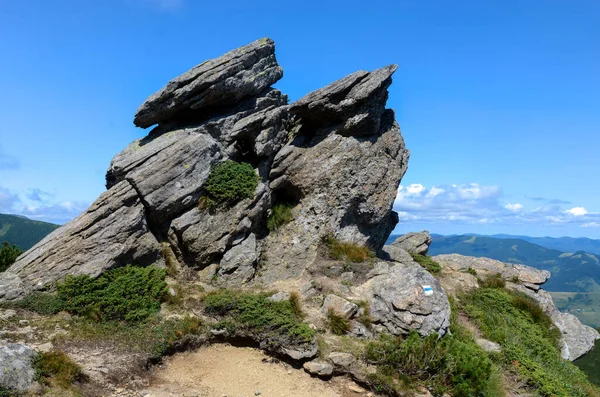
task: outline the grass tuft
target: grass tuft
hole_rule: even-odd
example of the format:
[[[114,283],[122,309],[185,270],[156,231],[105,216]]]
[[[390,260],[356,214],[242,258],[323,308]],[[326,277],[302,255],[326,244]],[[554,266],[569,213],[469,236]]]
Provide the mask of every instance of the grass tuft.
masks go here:
[[[274,231],[285,224],[293,220],[292,210],[293,206],[283,203],[281,204],[276,204],[271,210],[271,212],[267,220],[267,227],[270,232]]]
[[[501,274],[497,273],[498,274],[488,276],[484,278],[480,278],[478,281],[480,288],[487,289],[485,288],[504,289],[506,285],[506,283],[504,279],[503,279]]]
[[[329,258],[359,263],[375,257],[374,253],[369,247],[348,242],[343,242],[329,235],[324,238],[324,242],[328,249]]]
[[[34,364],[36,371],[36,380],[39,382],[48,386],[57,386],[65,389],[69,389],[73,383],[83,379],[83,374],[81,368],[63,352],[59,351],[52,351],[45,353],[40,353],[35,360]]]
[[[335,312],[333,308],[329,308],[327,312],[327,326],[333,334],[338,335],[343,335],[350,331],[350,321],[346,317]]]
[[[254,193],[258,185],[259,177],[256,173],[251,165],[247,163],[239,163],[230,160],[226,160],[216,165],[211,171],[204,187],[207,195],[201,198],[198,205],[200,209],[206,208],[213,210],[220,205],[231,206],[243,199],[254,197]]]

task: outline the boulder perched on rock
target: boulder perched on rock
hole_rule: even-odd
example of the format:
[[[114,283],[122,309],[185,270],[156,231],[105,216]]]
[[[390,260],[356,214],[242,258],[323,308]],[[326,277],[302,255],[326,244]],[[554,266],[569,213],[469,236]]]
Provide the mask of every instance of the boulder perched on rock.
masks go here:
[[[441,274],[441,282],[448,291],[470,290],[478,287],[477,278],[483,278],[499,274],[506,283],[506,288],[524,293],[536,300],[540,306],[561,332],[561,351],[563,358],[573,361],[590,351],[594,346],[596,340],[600,338],[600,334],[594,329],[581,323],[574,315],[560,312],[556,307],[549,293],[540,287],[550,278],[550,272],[522,265],[506,263],[487,258],[470,257],[457,254],[446,254],[433,257],[442,267]],[[476,277],[468,272],[476,273]]]
[[[394,241],[391,245],[391,247],[397,247],[402,249],[406,251],[406,252],[424,255],[426,254],[432,242],[432,239],[428,231],[422,231],[420,232],[412,232],[401,236]]]
[[[36,354],[32,349],[25,345],[14,343],[6,343],[0,340],[0,387],[13,391],[19,392],[23,392],[32,386],[35,379],[34,361]]]
[[[445,292],[438,281],[429,273],[415,262],[408,264],[395,264],[388,267],[387,272],[382,269],[372,278],[358,288],[358,294],[368,300],[370,307],[370,316],[374,324],[384,330],[395,335],[408,334],[411,330],[415,330],[421,335],[425,336],[435,332],[441,335],[446,333],[450,325],[450,306]]]
[[[113,158],[106,174],[107,189],[88,210],[50,235],[26,253],[6,272],[0,275],[0,301],[17,299],[35,290],[49,290],[67,274],[87,274],[95,276],[107,269],[132,263],[137,265],[164,264],[163,256],[200,271],[209,267],[213,283],[222,286],[239,286],[247,283],[266,284],[301,274],[315,259],[323,236],[331,235],[339,239],[380,249],[399,219],[392,208],[399,182],[406,170],[409,155],[392,111],[385,108],[395,64],[371,72],[359,71],[310,94],[289,106],[287,96],[270,86],[283,76],[276,59],[274,41],[265,38],[203,63],[171,81],[142,104],[135,116],[134,123],[143,128],[157,125],[147,136],[132,143]],[[216,165],[227,160],[250,164],[260,179],[253,196],[212,209],[202,205],[209,176]],[[277,230],[268,231],[266,224],[273,207],[279,204],[289,205],[293,220]]]

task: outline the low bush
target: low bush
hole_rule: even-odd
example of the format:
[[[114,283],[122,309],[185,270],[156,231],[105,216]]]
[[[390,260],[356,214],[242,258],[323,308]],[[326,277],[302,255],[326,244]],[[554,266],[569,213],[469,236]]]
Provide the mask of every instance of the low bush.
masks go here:
[[[410,254],[415,261],[420,265],[431,273],[439,273],[441,270],[441,266],[435,261],[430,257],[427,256],[414,253],[410,253]]]
[[[160,310],[161,299],[166,293],[165,270],[150,266],[145,268],[128,265],[129,266],[113,269],[105,272],[95,279],[87,275],[77,276],[67,276],[63,282],[57,284],[58,297],[62,302],[64,310],[77,315],[86,316],[97,321],[124,321],[132,323],[142,321]]]
[[[448,392],[457,397],[478,396],[490,388],[490,383],[493,382],[494,365],[485,352],[477,346],[470,336],[447,335],[441,338],[435,333],[423,338],[413,331],[405,338],[383,335],[379,340],[371,342],[366,346],[365,357],[367,361],[378,366],[378,372],[382,377],[379,381],[385,380],[386,375],[395,381],[382,389],[399,389],[395,384],[399,379],[401,385],[407,386],[416,382],[424,382],[437,396]]]
[[[39,293],[34,293],[20,300],[1,304],[0,307],[15,309],[21,309],[30,311],[45,315],[52,315],[64,310],[64,302],[56,295],[48,293],[44,293],[38,292]]]
[[[81,368],[63,352],[59,351],[52,351],[45,353],[40,353],[36,358],[34,364],[36,372],[36,380],[39,382],[49,386],[57,386],[66,389],[70,388],[73,383],[83,378],[83,374]]]
[[[370,258],[374,258],[375,256],[374,252],[369,248],[365,246],[347,242],[343,242],[332,236],[325,236],[324,242],[328,250],[329,257],[332,259],[337,259],[357,263],[363,262]]]
[[[330,307],[327,312],[327,326],[333,334],[338,335],[343,335],[350,331],[350,321],[344,316],[337,313]]]
[[[253,198],[259,181],[259,177],[256,173],[251,165],[247,163],[239,163],[230,160],[226,160],[216,165],[211,171],[204,187],[207,194],[198,205],[213,209],[221,205],[230,206],[243,199],[248,198]]]
[[[0,397],[16,397],[16,393],[0,385]]]
[[[15,245],[10,246],[8,242],[3,242],[0,248],[0,272],[3,272],[10,267],[23,252]]]
[[[519,373],[523,379],[543,396],[570,397],[587,397],[600,395],[588,382],[584,373],[571,363],[561,358],[561,353],[558,344],[559,333],[536,303],[521,295],[496,287],[496,283],[492,282],[491,287],[479,289],[461,298],[463,309],[478,326],[485,337],[501,345],[500,363],[510,371]]]
[[[312,341],[315,333],[307,324],[303,323],[298,311],[297,302],[293,304],[292,300],[286,300],[275,302],[268,299],[269,295],[263,294],[242,293],[229,290],[221,290],[206,295],[204,301],[206,313],[222,317],[236,332],[265,336],[282,337],[288,338],[297,343],[306,343]]]
[[[505,288],[506,284],[505,280],[503,279],[501,274],[497,274],[488,276],[484,278],[480,278],[478,281],[479,286],[484,289],[488,288],[492,288],[501,289]]]
[[[474,268],[470,267],[465,271],[469,274],[474,275],[472,276],[477,276],[477,272]]]
[[[293,220],[292,209],[293,207],[287,204],[276,204],[271,210],[271,212],[267,220],[267,227],[270,232],[272,232],[276,230],[283,225]]]

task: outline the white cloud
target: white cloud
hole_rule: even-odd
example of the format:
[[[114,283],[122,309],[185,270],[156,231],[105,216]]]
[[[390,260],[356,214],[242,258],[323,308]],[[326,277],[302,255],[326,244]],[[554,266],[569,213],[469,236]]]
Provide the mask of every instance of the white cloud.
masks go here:
[[[509,203],[504,206],[504,207],[510,211],[514,212],[518,212],[523,209],[523,205],[519,203],[517,203],[513,204]]]
[[[401,222],[424,223],[441,223],[448,222],[458,224],[489,224],[520,225],[524,224],[547,225],[573,225],[585,227],[600,227],[600,213],[590,212],[582,207],[576,207],[566,210],[557,204],[553,204],[548,201],[548,205],[538,207],[533,210],[526,211],[523,204],[516,202],[505,202],[501,187],[494,185],[482,185],[474,183],[460,185],[456,184],[427,187],[422,184],[414,184],[404,187],[400,187],[393,207],[399,214]]]
[[[581,225],[581,227],[586,228],[596,228],[600,227],[600,222],[589,222]]]
[[[575,207],[573,208],[566,211],[566,212],[574,216],[583,216],[589,213],[588,212],[584,207]]]

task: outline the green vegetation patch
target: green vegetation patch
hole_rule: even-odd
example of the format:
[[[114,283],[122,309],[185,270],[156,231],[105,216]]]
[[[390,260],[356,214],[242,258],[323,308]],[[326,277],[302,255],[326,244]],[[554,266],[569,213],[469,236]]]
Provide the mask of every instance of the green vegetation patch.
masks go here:
[[[440,264],[435,261],[430,257],[427,256],[414,253],[410,253],[410,254],[415,261],[424,268],[431,273],[438,273],[442,270]]]
[[[3,242],[0,248],[0,272],[3,272],[10,267],[23,252],[15,245],[10,246],[8,242]]]
[[[558,342],[560,333],[546,316],[529,297],[499,288],[482,288],[462,297],[461,301],[466,312],[476,323],[486,338],[498,343],[503,347],[498,361],[509,370],[518,372],[527,384],[537,389],[542,396],[572,397],[583,396],[598,396],[598,390],[589,384],[584,373],[571,363],[561,358]]]
[[[274,231],[285,224],[293,220],[292,210],[293,206],[283,203],[281,204],[276,204],[271,210],[271,212],[267,220],[267,227],[270,232]]]
[[[63,309],[73,314],[86,316],[97,321],[124,321],[133,323],[141,321],[160,310],[161,299],[166,293],[166,271],[152,266],[148,267],[137,267],[129,265],[107,271],[95,279],[87,275],[77,276],[67,276],[62,283],[57,284],[58,298],[62,301]]]
[[[52,315],[64,310],[64,303],[57,295],[46,293],[36,292],[20,300],[2,303],[0,307],[12,309],[21,309],[30,311],[45,315]]]
[[[434,395],[449,393],[455,397],[486,396],[498,395],[493,391],[501,389],[497,376],[496,367],[486,353],[476,345],[471,335],[454,322],[452,326],[452,335],[447,335],[441,338],[435,333],[423,338],[413,330],[406,338],[382,335],[379,340],[370,342],[365,349],[365,357],[367,361],[378,366],[377,373],[371,379],[376,389],[397,396],[401,390],[409,389],[419,383],[424,384],[433,391]]]
[[[328,250],[329,257],[332,259],[342,260],[350,262],[359,263],[375,257],[375,253],[368,247],[348,242],[341,241],[332,236],[325,236],[324,242]]]
[[[241,200],[254,197],[254,193],[258,185],[259,177],[256,173],[251,165],[247,163],[239,163],[229,160],[220,163],[213,168],[204,187],[207,193],[198,205],[213,209],[221,205],[231,206]]]
[[[285,300],[277,302],[270,301],[267,294],[242,293],[229,290],[222,290],[208,294],[204,299],[205,311],[209,314],[224,317],[219,326],[235,333],[247,333],[253,335],[280,337],[289,338],[292,342],[301,343],[307,343],[313,340],[314,332],[307,324],[303,323],[301,317],[298,313],[297,304],[290,300]]]
[[[114,321],[99,323],[86,318],[78,317],[71,320],[69,340],[110,342],[134,353],[142,353],[152,360],[157,360],[164,356],[175,343],[190,335],[201,335],[203,331],[202,324],[198,318],[189,316],[179,319],[162,320],[157,316],[152,316],[136,324],[118,322]]]
[[[57,386],[67,390],[72,387],[73,383],[83,378],[83,374],[81,368],[63,352],[59,351],[52,351],[45,353],[40,353],[36,358],[34,364],[36,372],[36,380],[41,383],[50,386]]]
[[[596,385],[600,386],[600,340],[597,340],[594,349],[582,357],[574,361],[574,364],[580,368],[583,372],[587,374],[589,381]]]

